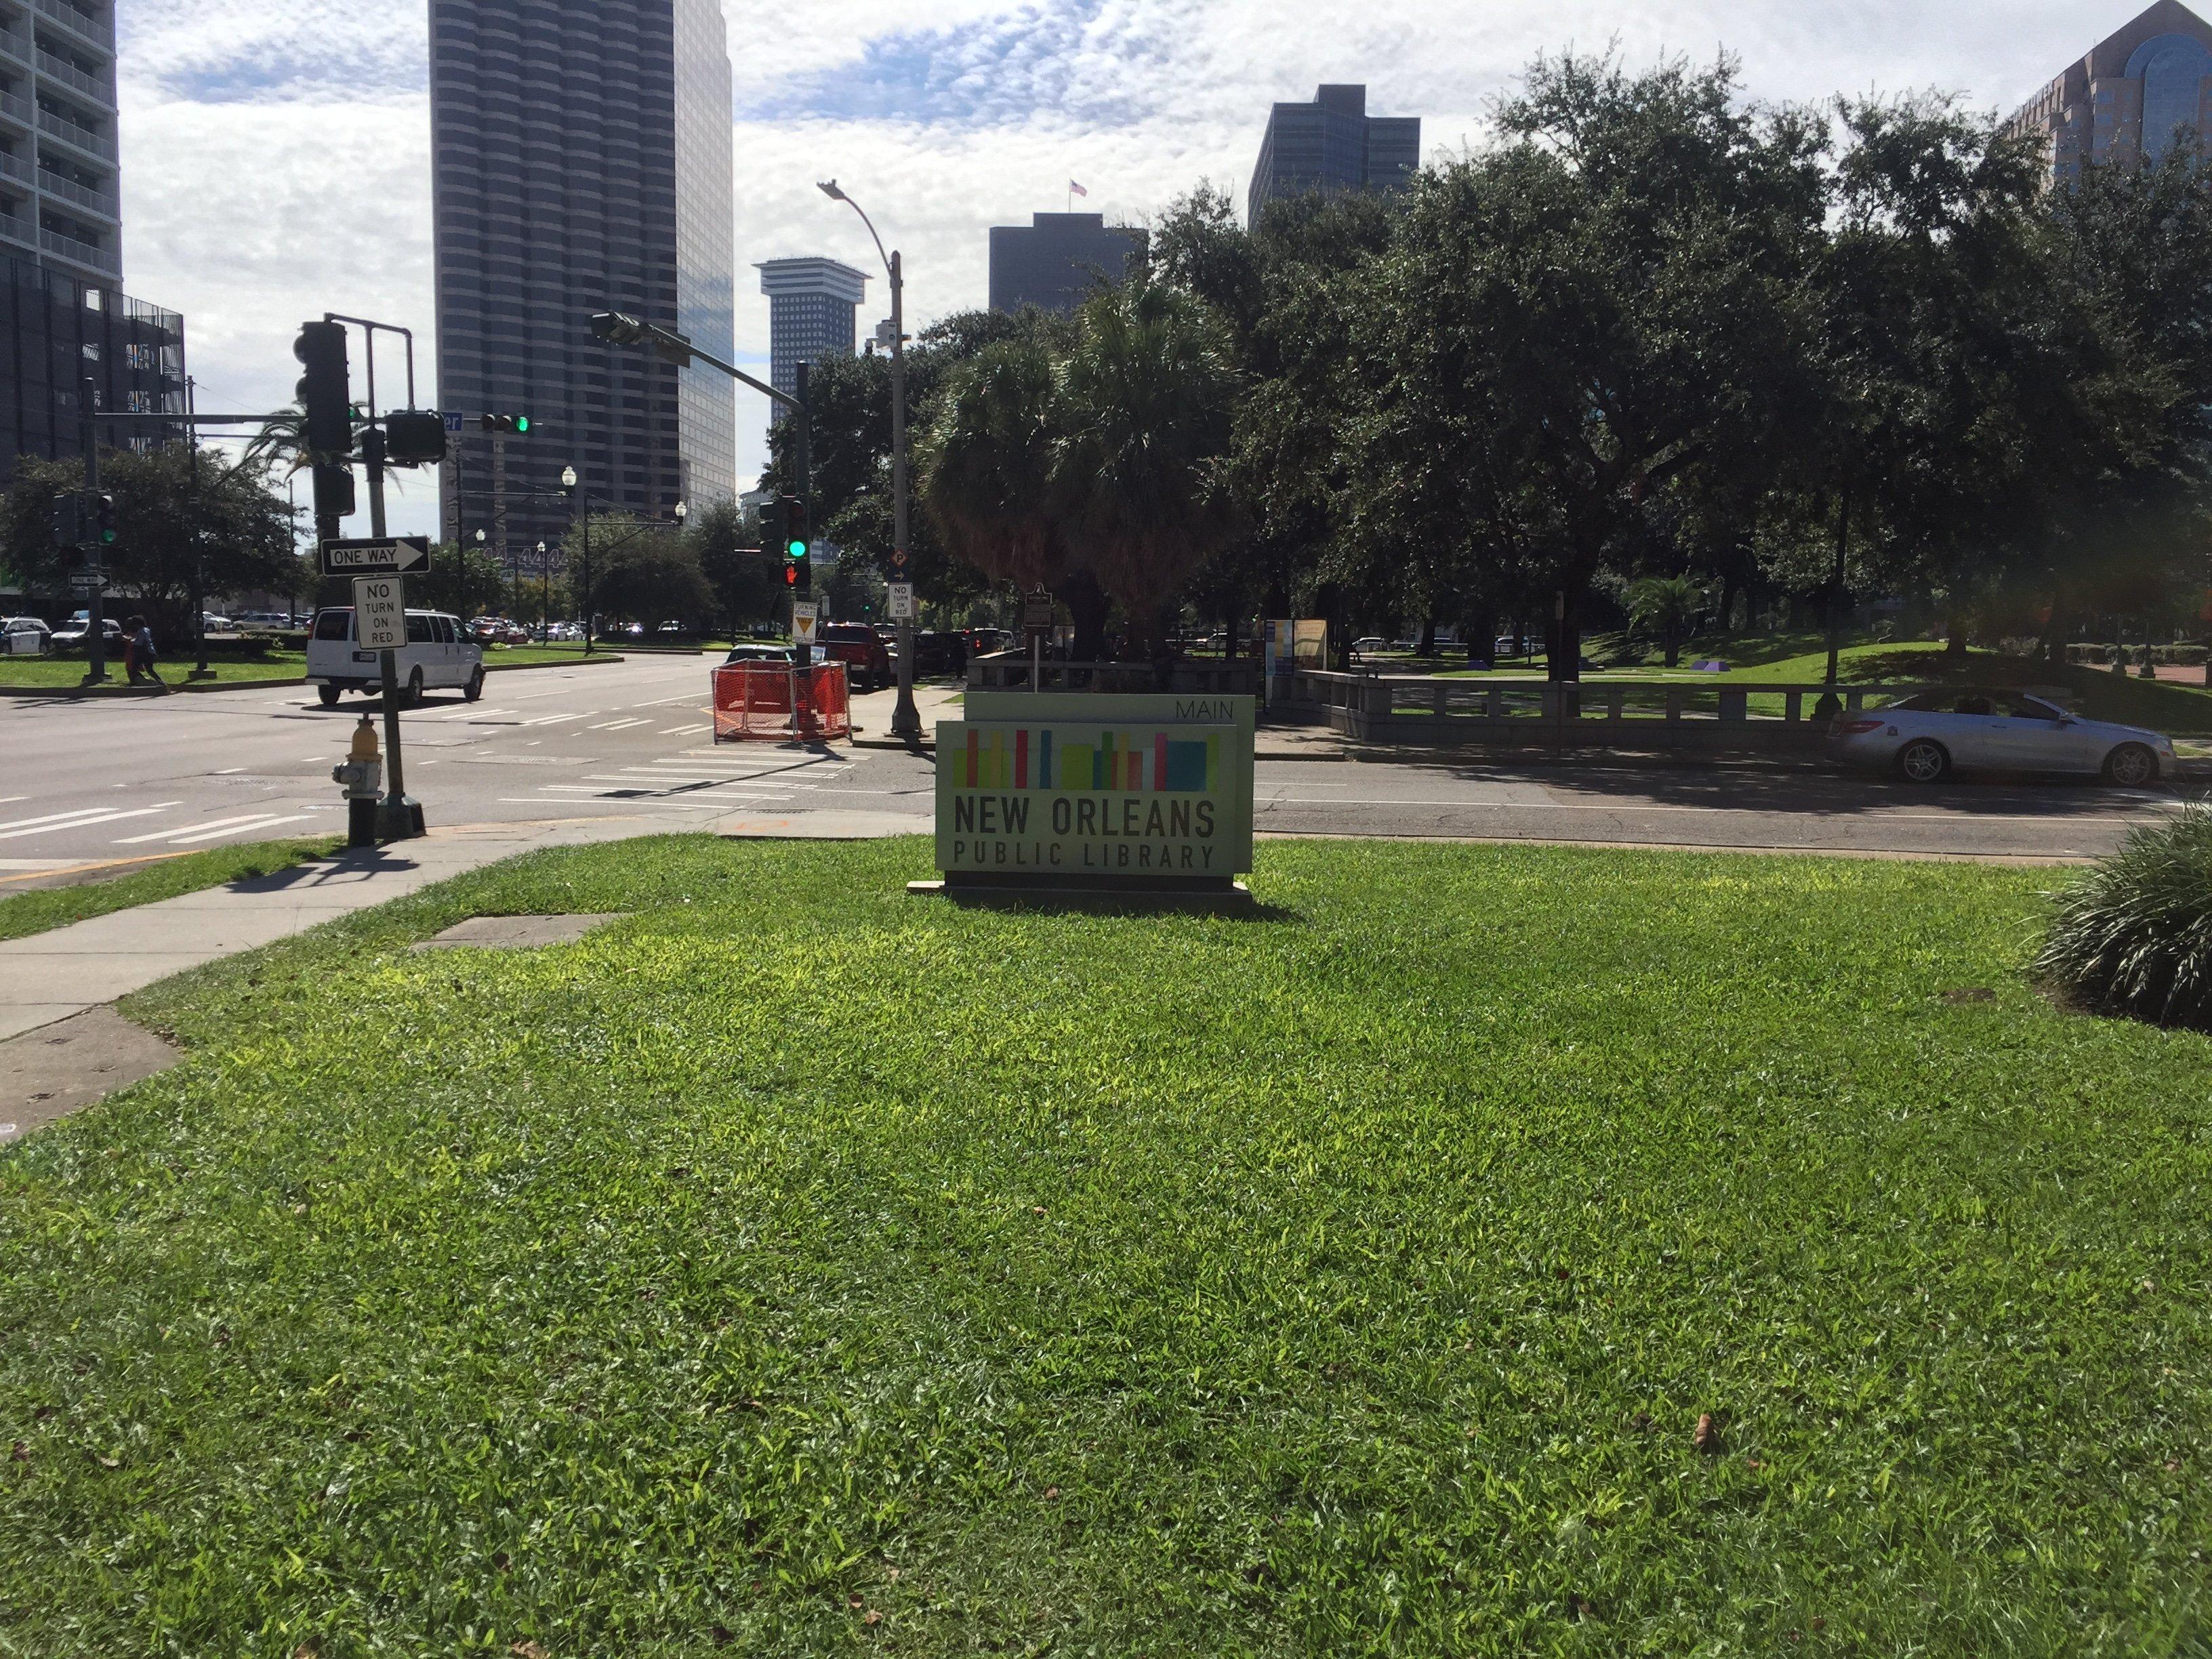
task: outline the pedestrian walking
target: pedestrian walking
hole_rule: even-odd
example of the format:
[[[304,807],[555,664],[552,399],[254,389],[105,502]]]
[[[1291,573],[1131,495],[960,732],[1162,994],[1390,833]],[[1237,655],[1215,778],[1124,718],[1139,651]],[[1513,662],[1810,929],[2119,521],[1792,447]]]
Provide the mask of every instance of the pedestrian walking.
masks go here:
[[[149,625],[144,617],[135,614],[126,621],[125,664],[131,684],[138,684],[149,683],[167,692],[169,689],[158,675],[158,654]]]

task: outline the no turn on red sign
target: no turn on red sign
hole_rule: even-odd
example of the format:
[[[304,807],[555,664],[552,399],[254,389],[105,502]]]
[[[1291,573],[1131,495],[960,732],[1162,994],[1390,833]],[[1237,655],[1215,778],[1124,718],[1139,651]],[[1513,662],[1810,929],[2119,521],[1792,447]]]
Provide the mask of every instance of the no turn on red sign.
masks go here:
[[[357,577],[353,583],[356,623],[356,648],[368,651],[398,650],[406,643],[403,582],[399,576]]]

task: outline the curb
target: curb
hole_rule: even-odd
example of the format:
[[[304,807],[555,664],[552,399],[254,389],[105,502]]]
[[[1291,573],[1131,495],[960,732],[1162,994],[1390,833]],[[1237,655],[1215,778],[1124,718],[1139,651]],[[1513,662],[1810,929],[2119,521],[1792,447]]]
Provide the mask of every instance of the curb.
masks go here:
[[[144,699],[173,694],[295,688],[311,684],[306,676],[240,680],[180,681],[169,685],[166,691],[124,684],[88,688],[80,685],[41,687],[0,684],[0,697],[39,697],[60,700],[87,700]],[[485,672],[584,667],[623,662],[623,655],[609,653],[566,661],[506,664],[486,662]]]

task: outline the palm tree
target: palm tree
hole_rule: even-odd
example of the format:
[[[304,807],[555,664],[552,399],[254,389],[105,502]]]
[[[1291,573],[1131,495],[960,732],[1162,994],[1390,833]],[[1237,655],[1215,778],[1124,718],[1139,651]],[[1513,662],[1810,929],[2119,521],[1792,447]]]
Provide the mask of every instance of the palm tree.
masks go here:
[[[1159,637],[1162,608],[1178,586],[1227,540],[1234,520],[1225,473],[1231,441],[1234,372],[1225,332],[1205,303],[1176,288],[1139,280],[1094,296],[1080,308],[1077,343],[1060,374],[1060,435],[1052,471],[1054,514],[1073,560],[1087,568],[1126,609],[1133,655],[1149,656]]]
[[[1704,588],[1689,576],[1647,576],[1629,586],[1625,597],[1632,623],[1640,629],[1658,633],[1663,641],[1666,667],[1678,666],[1680,641],[1689,633],[1705,602]]]
[[[1054,363],[1044,348],[1032,342],[1012,340],[989,346],[954,371],[916,447],[918,498],[951,552],[988,574],[1030,588],[1053,584],[1065,564],[1065,550],[1050,511],[1057,393]]]
[[[265,467],[289,477],[313,465],[307,434],[307,419],[304,410],[295,405],[271,416],[243,449],[241,465]]]

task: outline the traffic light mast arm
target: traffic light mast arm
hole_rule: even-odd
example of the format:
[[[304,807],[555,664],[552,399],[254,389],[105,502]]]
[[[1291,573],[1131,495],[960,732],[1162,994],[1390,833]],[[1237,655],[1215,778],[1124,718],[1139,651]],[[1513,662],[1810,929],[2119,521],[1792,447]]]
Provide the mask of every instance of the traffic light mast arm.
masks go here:
[[[374,332],[380,330],[403,336],[406,343],[408,393],[407,406],[410,410],[415,408],[414,343],[411,328],[331,313],[325,313],[324,321],[353,325],[363,328],[368,336],[367,386],[370,419],[374,420],[379,415],[375,393]]]
[[[674,360],[696,359],[759,392],[797,413],[805,414],[808,407],[803,400],[759,380],[692,343],[685,337],[656,325],[617,312],[593,314],[591,325],[596,337],[609,343],[621,344],[641,343],[651,345],[657,353]]]

